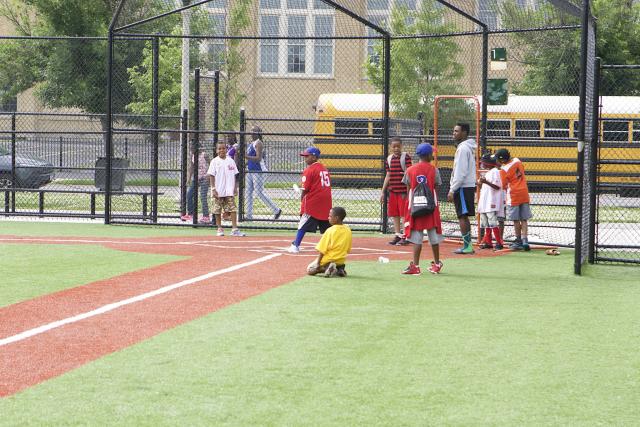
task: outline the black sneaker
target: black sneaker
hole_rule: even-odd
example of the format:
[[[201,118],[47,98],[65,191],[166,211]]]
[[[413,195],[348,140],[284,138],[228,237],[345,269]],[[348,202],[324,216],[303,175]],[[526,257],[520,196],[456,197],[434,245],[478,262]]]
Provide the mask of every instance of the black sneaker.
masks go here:
[[[499,244],[496,244],[494,248],[494,251],[500,251],[504,249],[503,245]]]
[[[391,245],[397,245],[402,239],[402,238],[396,235],[393,240],[388,242]]]

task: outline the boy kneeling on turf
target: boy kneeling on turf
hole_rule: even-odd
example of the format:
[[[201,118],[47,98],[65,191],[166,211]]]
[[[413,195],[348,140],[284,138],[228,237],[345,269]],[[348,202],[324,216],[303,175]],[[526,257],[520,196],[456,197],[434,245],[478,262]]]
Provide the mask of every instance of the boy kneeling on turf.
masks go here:
[[[343,224],[346,213],[345,209],[341,207],[333,207],[330,211],[328,219],[331,225],[322,236],[315,248],[319,253],[317,259],[312,262],[307,268],[308,274],[313,276],[324,272],[324,277],[345,277],[347,274],[345,268],[346,255],[350,252],[352,244],[352,233],[349,227]]]

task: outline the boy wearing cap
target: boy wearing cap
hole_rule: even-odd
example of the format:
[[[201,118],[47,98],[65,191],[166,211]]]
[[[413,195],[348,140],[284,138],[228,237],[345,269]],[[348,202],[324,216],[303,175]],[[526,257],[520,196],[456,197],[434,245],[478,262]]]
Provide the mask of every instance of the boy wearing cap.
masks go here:
[[[302,174],[300,186],[302,191],[301,198],[300,220],[298,225],[298,229],[295,240],[287,250],[290,253],[297,253],[300,251],[299,247],[306,232],[315,232],[319,229],[322,234],[331,226],[328,219],[332,205],[331,184],[329,172],[318,160],[320,156],[320,150],[315,147],[308,147],[305,151],[299,154],[304,157],[307,166]]]
[[[502,187],[506,189],[507,219],[514,221],[514,229],[516,237],[515,241],[509,247],[513,250],[522,250],[529,251],[530,247],[528,241],[528,221],[532,216],[530,205],[530,200],[524,167],[522,162],[517,158],[512,158],[508,150],[503,148],[496,151],[495,156],[502,166],[500,171]]]
[[[405,216],[405,233],[408,242],[413,243],[413,260],[401,274],[416,275],[422,274],[419,264],[425,230],[434,256],[428,271],[434,274],[440,273],[443,265],[439,257],[439,243],[443,240],[440,215],[437,201],[436,188],[442,184],[439,172],[431,163],[434,148],[429,143],[420,143],[416,149],[416,155],[421,159],[418,163],[408,168],[403,179],[409,195],[409,207]],[[429,191],[433,192],[436,205],[434,211],[424,216],[415,217],[411,216],[411,208],[413,192],[421,183],[425,183]]]
[[[481,186],[477,209],[480,215],[480,222],[484,232],[484,237],[480,245],[480,249],[489,249],[494,248],[492,241],[492,235],[495,236],[496,243],[495,250],[502,250],[504,245],[499,228],[498,216],[503,204],[502,187],[500,172],[497,167],[497,160],[490,153],[486,153],[481,158],[481,168],[489,170],[478,179],[478,185]]]

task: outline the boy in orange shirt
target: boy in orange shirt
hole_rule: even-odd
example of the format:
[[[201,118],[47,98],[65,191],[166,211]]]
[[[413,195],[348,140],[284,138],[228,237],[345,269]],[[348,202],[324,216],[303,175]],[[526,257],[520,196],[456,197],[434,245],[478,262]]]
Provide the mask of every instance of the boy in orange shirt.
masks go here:
[[[520,159],[516,158],[512,158],[508,150],[503,148],[496,151],[494,155],[498,161],[502,165],[500,172],[502,182],[502,186],[506,191],[507,219],[512,220],[514,224],[516,239],[509,247],[513,250],[520,250],[529,251],[530,247],[528,241],[528,221],[532,216],[530,205],[530,200],[524,167]]]

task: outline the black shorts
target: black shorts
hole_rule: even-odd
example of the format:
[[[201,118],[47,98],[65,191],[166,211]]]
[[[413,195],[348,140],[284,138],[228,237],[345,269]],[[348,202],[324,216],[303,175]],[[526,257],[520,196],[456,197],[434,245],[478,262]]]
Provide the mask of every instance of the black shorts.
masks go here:
[[[306,232],[311,232],[315,233],[319,229],[322,234],[331,226],[328,220],[320,220],[304,213],[301,217],[298,228],[299,230],[303,230]]]
[[[475,187],[465,187],[458,190],[454,192],[454,201],[456,212],[458,218],[465,216],[475,216]]]

